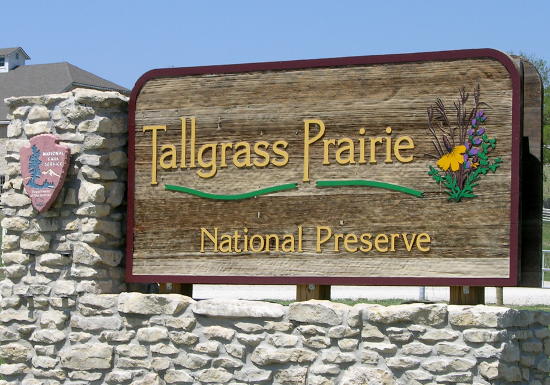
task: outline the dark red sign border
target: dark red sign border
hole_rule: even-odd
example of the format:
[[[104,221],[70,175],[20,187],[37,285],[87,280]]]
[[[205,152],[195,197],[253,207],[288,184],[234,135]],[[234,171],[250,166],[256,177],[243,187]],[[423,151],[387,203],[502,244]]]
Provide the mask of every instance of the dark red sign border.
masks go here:
[[[444,286],[462,285],[473,286],[518,286],[519,237],[520,157],[521,123],[521,76],[510,57],[504,53],[493,49],[469,49],[461,50],[366,56],[272,62],[157,69],[149,71],[140,77],[131,92],[128,115],[128,180],[127,203],[126,264],[125,278],[127,282],[140,282],[214,284],[290,284],[351,285],[388,285],[405,286],[409,285]],[[135,169],[135,116],[137,99],[144,85],[152,79],[195,75],[287,70],[365,65],[470,59],[489,58],[499,61],[509,72],[512,83],[512,140],[510,242],[510,278],[437,278],[415,277],[314,277],[302,276],[298,277],[266,276],[190,276],[168,275],[132,275],[133,261]]]

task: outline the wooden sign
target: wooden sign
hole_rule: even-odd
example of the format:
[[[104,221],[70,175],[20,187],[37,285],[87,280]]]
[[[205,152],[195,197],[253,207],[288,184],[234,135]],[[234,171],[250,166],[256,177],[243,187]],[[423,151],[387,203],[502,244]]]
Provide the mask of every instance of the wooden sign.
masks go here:
[[[70,154],[70,149],[66,146],[58,144],[58,139],[53,134],[42,134],[31,138],[28,145],[24,146],[20,149],[20,162],[24,188],[31,200],[32,206],[39,212],[44,212],[53,204],[63,185],[68,170]]]
[[[130,104],[127,280],[135,282],[329,284],[517,285],[518,260],[521,75],[510,57],[493,49],[442,52],[155,70],[145,74],[135,85]]]

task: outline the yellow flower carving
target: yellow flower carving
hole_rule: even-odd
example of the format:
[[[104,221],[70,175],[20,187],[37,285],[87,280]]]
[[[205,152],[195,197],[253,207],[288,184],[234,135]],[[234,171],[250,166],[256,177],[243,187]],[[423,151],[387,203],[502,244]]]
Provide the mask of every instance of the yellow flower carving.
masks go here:
[[[467,148],[463,145],[458,145],[453,148],[450,153],[444,154],[437,162],[437,164],[442,170],[447,171],[450,167],[452,171],[457,171],[462,163],[464,162],[464,154]]]

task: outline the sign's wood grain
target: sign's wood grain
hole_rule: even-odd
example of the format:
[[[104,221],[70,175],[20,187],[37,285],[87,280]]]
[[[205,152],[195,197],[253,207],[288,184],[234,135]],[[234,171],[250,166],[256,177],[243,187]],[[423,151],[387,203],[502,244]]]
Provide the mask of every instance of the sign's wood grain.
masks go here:
[[[373,57],[152,71],[141,79],[133,92],[130,109],[129,234],[127,277],[129,281],[245,283],[396,284],[454,284],[515,285],[517,281],[518,188],[521,78],[511,60],[504,54],[489,49],[426,54]],[[471,149],[481,152],[483,142],[489,146],[487,164],[494,168],[474,181],[473,194],[448,201],[447,187],[428,174],[431,167],[465,185],[468,176],[485,163]],[[439,99],[446,107],[450,125],[435,129],[444,156],[434,148],[428,126],[428,109],[437,105]],[[242,200],[215,200],[181,192],[182,187],[224,198],[283,185],[295,187]],[[454,107],[462,89],[470,96],[461,108],[478,115],[478,124],[457,122]],[[443,170],[438,160],[460,158],[460,170]],[[235,240],[235,232],[240,240],[257,235],[249,248]],[[344,186],[341,181],[364,181],[362,186]],[[318,186],[319,181],[337,182],[337,186]],[[460,152],[466,141],[472,148]],[[479,102],[476,106],[474,95],[478,88]],[[323,127],[324,135],[314,140]]]

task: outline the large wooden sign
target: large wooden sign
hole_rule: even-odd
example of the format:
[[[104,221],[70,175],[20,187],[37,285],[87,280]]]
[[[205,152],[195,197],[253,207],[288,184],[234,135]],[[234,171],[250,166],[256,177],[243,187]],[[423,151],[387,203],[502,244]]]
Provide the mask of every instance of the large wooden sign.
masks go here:
[[[517,285],[518,273],[520,130],[522,82],[519,71],[507,54],[492,50],[461,51],[154,70],[144,75],[133,90],[130,107],[127,280],[134,281],[208,283]]]

